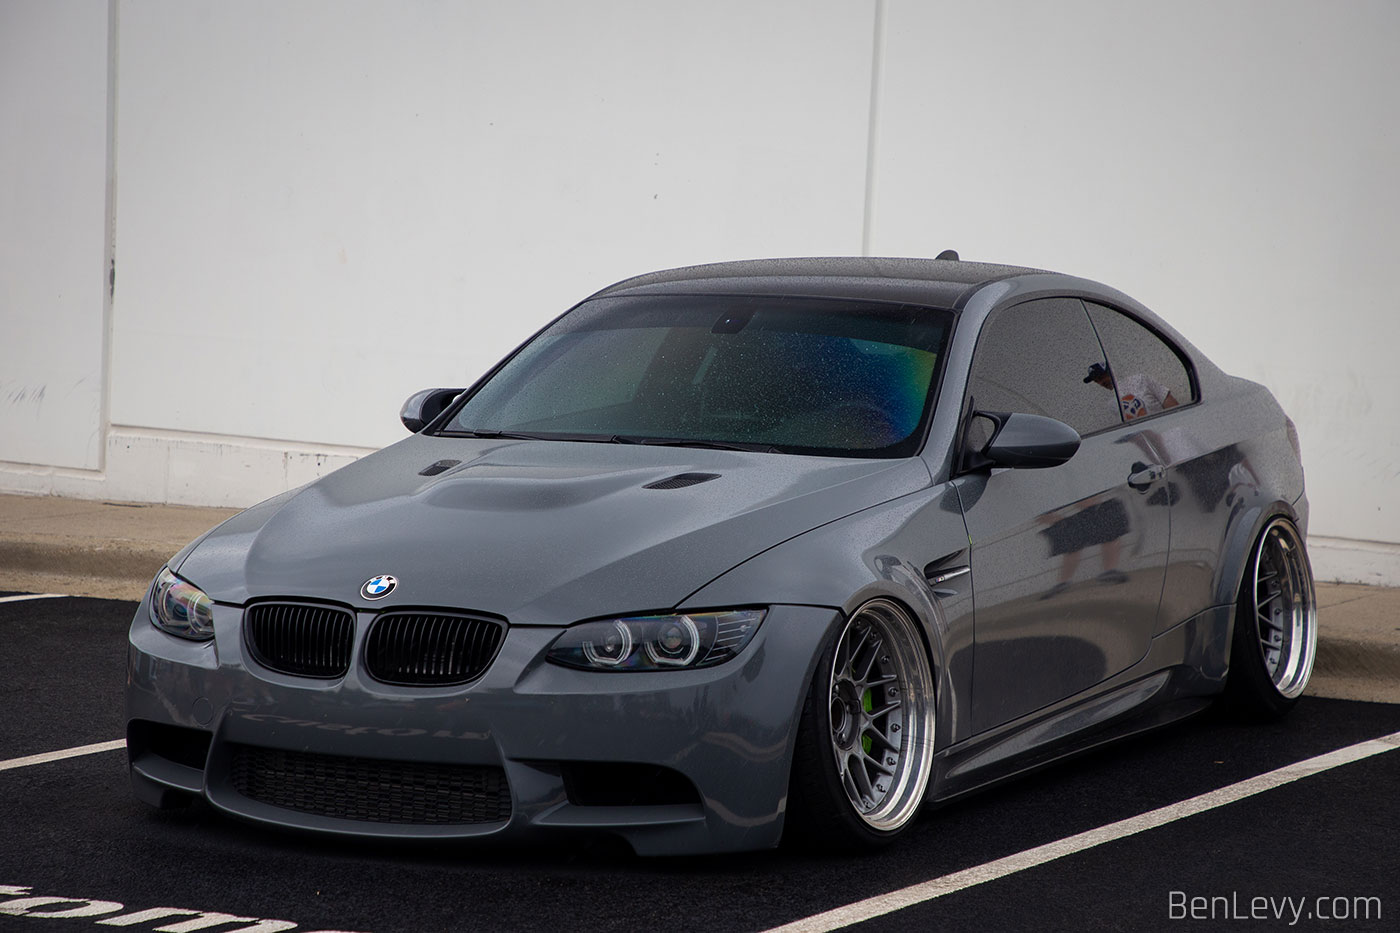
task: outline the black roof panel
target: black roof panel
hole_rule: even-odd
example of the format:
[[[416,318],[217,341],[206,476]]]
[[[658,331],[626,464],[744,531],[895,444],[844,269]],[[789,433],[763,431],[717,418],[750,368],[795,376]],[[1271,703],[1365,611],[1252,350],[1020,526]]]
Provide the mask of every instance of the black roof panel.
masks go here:
[[[592,298],[633,294],[741,294],[823,296],[909,302],[951,309],[967,294],[986,283],[1018,275],[1042,272],[1031,268],[987,263],[923,259],[868,257],[831,257],[752,260],[692,266],[650,273],[623,280],[596,293]]]

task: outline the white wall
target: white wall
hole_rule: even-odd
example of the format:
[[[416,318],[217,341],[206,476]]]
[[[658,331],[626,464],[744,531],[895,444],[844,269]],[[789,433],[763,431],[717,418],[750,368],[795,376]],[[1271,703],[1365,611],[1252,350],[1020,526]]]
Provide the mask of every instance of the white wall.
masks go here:
[[[103,441],[105,254],[108,146],[108,12],[105,4],[72,0],[5,0],[0,5],[0,462],[45,464],[51,467],[96,470],[102,466]]]
[[[118,150],[121,236],[113,354],[112,421],[119,425],[377,447],[404,435],[395,415],[403,398],[423,386],[464,384],[578,298],[625,275],[699,261],[777,253],[847,253],[859,250],[873,18],[869,4],[830,2],[660,4],[653,2],[483,4],[344,2],[195,4],[177,1],[122,4]]]
[[[993,258],[1083,275],[1115,285],[1161,313],[1226,370],[1268,385],[1299,426],[1316,535],[1400,543],[1400,369],[1392,361],[1400,342],[1400,317],[1388,275],[1400,238],[1400,6],[1385,0],[1338,3],[1193,0],[1164,4],[990,2],[956,6],[889,0],[882,50],[871,249],[876,253],[929,254],[952,244],[967,258]]]
[[[0,489],[239,505],[316,475],[401,435],[395,408],[416,387],[467,382],[538,325],[598,286],[649,269],[737,257],[857,253],[928,256],[951,245],[967,257],[1037,265],[1108,281],[1158,310],[1228,370],[1269,384],[1300,426],[1323,573],[1400,582],[1400,372],[1389,361],[1400,327],[1383,275],[1400,236],[1400,6],[1388,1],[1243,0],[1126,5],[1106,0],[962,3],[883,0],[808,2],[386,3],[363,0],[219,4],[156,0],[115,3],[116,289],[109,342],[100,328],[107,4],[0,1],[0,115],[12,122],[38,99],[44,114],[83,104],[66,129],[0,137],[7,210],[0,211],[0,312],[22,338],[0,347],[0,386],[67,383],[100,372],[103,347],[111,354],[110,428],[102,432],[101,393],[82,395],[65,420],[22,421],[0,394]],[[17,289],[43,294],[62,329],[44,325]],[[63,190],[56,215],[44,188]]]

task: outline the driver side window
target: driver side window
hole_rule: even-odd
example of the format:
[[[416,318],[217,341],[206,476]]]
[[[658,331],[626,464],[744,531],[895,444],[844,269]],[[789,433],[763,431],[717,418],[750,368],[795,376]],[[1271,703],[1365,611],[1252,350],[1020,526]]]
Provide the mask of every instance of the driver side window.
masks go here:
[[[979,337],[969,385],[970,406],[977,411],[1020,412],[1046,416],[1064,422],[1084,436],[1122,423],[1118,404],[1111,390],[1106,391],[1087,375],[1094,366],[1105,367],[1105,359],[1082,303],[1078,299],[1056,298],[1031,301],[994,312]],[[980,452],[989,438],[991,427],[987,419],[975,418],[969,420],[967,449]]]

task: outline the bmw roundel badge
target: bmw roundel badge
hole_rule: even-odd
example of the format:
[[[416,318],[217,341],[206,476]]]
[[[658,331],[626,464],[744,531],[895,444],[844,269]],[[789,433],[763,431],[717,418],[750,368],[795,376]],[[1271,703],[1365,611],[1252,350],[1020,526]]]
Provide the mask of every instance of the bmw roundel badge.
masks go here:
[[[383,598],[390,594],[396,587],[398,581],[393,575],[381,574],[368,580],[362,585],[361,592],[362,597],[369,600],[375,600]]]

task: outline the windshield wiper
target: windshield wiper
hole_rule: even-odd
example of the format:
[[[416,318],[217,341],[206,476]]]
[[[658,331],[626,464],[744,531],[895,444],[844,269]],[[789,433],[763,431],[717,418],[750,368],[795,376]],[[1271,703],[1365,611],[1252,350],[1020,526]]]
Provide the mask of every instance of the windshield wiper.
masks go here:
[[[436,436],[451,437],[473,437],[491,439],[520,439],[554,441],[570,441],[658,446],[685,447],[771,453],[783,453],[781,449],[773,445],[760,443],[729,442],[698,439],[678,439],[659,437],[607,434],[535,433],[513,432],[488,429],[438,431]]]
[[[603,443],[621,443],[615,435],[605,434],[555,432],[532,433],[504,431],[491,429],[477,429],[473,430],[438,431],[438,436],[453,437],[474,437],[492,439],[522,439],[552,441],[565,441]]]
[[[438,432],[438,436],[451,437],[472,437],[494,439],[498,438],[509,439],[525,439],[540,440],[555,439],[548,435],[542,435],[494,430],[445,430]]]
[[[687,447],[743,451],[749,452],[782,453],[781,449],[771,444],[717,441],[698,439],[677,439],[620,435],[614,435],[611,439],[612,443],[633,444],[652,446]]]

